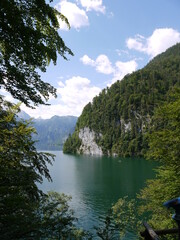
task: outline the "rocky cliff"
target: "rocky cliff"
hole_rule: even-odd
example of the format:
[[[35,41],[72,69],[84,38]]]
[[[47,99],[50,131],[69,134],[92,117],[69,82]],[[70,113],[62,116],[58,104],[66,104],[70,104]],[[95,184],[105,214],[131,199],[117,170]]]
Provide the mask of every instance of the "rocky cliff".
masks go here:
[[[97,135],[93,130],[91,131],[88,127],[84,127],[86,128],[80,129],[79,133],[79,137],[81,141],[81,144],[78,150],[78,153],[81,153],[91,155],[97,155],[101,156],[103,155],[103,151],[102,151],[101,147],[98,146],[96,142]],[[98,137],[100,137],[99,135]]]

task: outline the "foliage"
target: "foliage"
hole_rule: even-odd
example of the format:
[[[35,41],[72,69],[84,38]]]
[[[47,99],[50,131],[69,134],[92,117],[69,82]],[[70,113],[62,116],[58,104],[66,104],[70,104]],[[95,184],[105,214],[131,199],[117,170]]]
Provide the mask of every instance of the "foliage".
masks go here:
[[[76,154],[81,144],[81,140],[79,139],[78,134],[79,133],[75,132],[71,135],[70,133],[69,136],[65,142],[63,146],[63,152],[66,153],[71,153]]]
[[[39,71],[46,72],[46,66],[52,61],[56,65],[57,57],[57,53],[61,55],[64,59],[67,59],[66,54],[73,55],[72,51],[67,47],[57,31],[60,26],[58,20],[60,19],[65,22],[69,26],[68,20],[54,8],[47,4],[45,0],[30,0],[26,1],[12,0],[1,0],[0,3],[0,76],[0,87],[4,87],[14,97],[27,105],[32,107],[32,102],[34,105],[43,104],[48,100],[50,95],[56,96],[56,90],[48,83],[43,82],[38,73]]]
[[[40,206],[37,213],[40,217],[41,219],[40,223],[41,235],[40,233],[41,238],[46,239],[58,239],[65,238],[67,239],[70,235],[72,231],[73,223],[74,219],[72,210],[69,209],[68,201],[71,199],[67,196],[63,194],[59,194],[54,192],[49,192],[47,197],[46,195],[41,198]]]
[[[105,220],[103,225],[95,228],[96,229],[96,233],[99,238],[103,240],[118,239],[122,239],[127,238],[127,233],[139,234],[141,226],[141,221],[139,220],[139,216],[137,210],[138,204],[136,200],[134,199],[129,200],[127,196],[124,197],[119,199],[112,207],[106,216]]]
[[[123,238],[127,232],[137,233],[138,235],[137,231],[140,227],[141,223],[138,217],[139,217],[137,211],[137,203],[135,199],[128,200],[128,197],[126,196],[124,197],[119,199],[116,204],[112,207],[113,215],[114,220],[118,228],[120,234],[120,238],[124,239]]]
[[[41,183],[44,177],[51,180],[46,164],[52,162],[52,155],[44,153],[37,152],[34,146],[34,143],[31,138],[31,135],[34,130],[29,124],[29,122],[22,122],[16,121],[15,115],[18,110],[18,106],[13,106],[10,104],[5,102],[1,102],[0,107],[0,213],[1,211],[0,220],[0,233],[1,239],[19,239],[29,234],[34,228],[35,221],[31,220],[35,218],[34,209],[38,204],[42,192],[37,187],[36,183]]]
[[[151,119],[154,114],[154,109],[167,100],[169,90],[175,86],[179,86],[180,82],[180,43],[179,43],[153,59],[146,67],[124,77],[124,79],[115,83],[109,88],[104,89],[98,96],[94,98],[92,103],[87,104],[77,122],[75,131],[79,132],[81,128],[88,127],[93,130],[98,134],[101,133],[102,137],[97,140],[97,144],[102,147],[102,149],[105,154],[110,153],[115,153],[121,156],[143,156],[147,150],[148,146],[147,141],[146,134],[149,130],[151,123]],[[71,141],[67,140],[71,145],[73,144]]]
[[[95,227],[96,233],[99,238],[103,240],[104,240],[117,239],[115,240],[119,239],[118,232],[117,234],[118,230],[115,224],[114,224],[112,212],[112,209],[110,209],[106,216],[104,221],[104,225],[103,226]]]
[[[147,182],[147,187],[144,188],[139,195],[139,197],[142,201],[141,212],[150,212],[151,216],[150,221],[151,225],[157,228],[166,228],[175,225],[175,221],[171,220],[172,213],[166,210],[162,205],[165,202],[171,199],[178,197],[180,192],[180,154],[179,150],[180,142],[180,88],[173,90],[166,103],[162,106],[157,109],[153,119],[153,124],[149,138],[149,144],[150,148],[147,156],[152,159],[152,158],[158,161],[160,161],[161,165],[157,170],[157,174],[156,179]]]
[[[80,229],[77,229],[75,225],[76,219],[75,219],[73,210],[69,208],[69,202],[71,198],[71,197],[64,195],[66,194],[61,194],[54,192],[49,192],[48,195],[44,195],[41,199],[37,212],[37,218],[39,218],[39,229],[38,236],[36,233],[36,238],[39,239],[56,239],[54,240],[61,239],[83,239],[90,239],[89,234],[84,231]]]

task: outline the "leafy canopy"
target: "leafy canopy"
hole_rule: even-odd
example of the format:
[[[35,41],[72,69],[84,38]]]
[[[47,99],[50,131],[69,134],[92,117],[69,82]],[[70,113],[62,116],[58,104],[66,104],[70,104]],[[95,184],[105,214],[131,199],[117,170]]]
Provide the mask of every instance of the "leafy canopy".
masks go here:
[[[64,59],[67,59],[66,54],[73,55],[72,51],[66,46],[63,40],[57,31],[60,26],[58,19],[64,20],[69,27],[68,20],[54,8],[47,4],[45,0],[1,0],[0,3],[0,88],[4,87],[4,89],[11,93],[13,97],[19,100],[27,105],[32,107],[32,101],[35,106],[39,104],[45,104],[51,94],[56,97],[56,89],[48,83],[42,81],[40,75],[38,74],[39,70],[45,73],[47,65],[52,61],[56,65],[57,57],[57,53],[61,55]]]
[[[139,195],[139,197],[142,201],[141,212],[150,212],[151,214],[150,223],[157,228],[167,228],[174,225],[174,223],[176,227],[175,221],[171,220],[172,213],[166,211],[162,204],[167,201],[174,198],[178,197],[180,192],[180,153],[179,149],[180,143],[180,88],[176,88],[171,94],[169,98],[166,103],[157,110],[154,117],[154,121],[152,126],[151,133],[149,136],[149,144],[150,148],[147,156],[151,159],[154,159],[161,162],[161,166],[157,170],[157,177],[153,180],[149,180],[146,187],[143,189]]]
[[[28,122],[17,121],[15,115],[18,111],[18,106],[12,106],[11,104],[4,102],[0,102],[0,213],[0,233],[1,239],[18,239],[31,233],[35,226],[35,209],[37,208],[42,192],[37,188],[37,183],[41,183],[44,177],[51,180],[50,174],[46,164],[51,162],[52,155],[38,152],[37,151],[31,138],[31,135],[34,130]]]

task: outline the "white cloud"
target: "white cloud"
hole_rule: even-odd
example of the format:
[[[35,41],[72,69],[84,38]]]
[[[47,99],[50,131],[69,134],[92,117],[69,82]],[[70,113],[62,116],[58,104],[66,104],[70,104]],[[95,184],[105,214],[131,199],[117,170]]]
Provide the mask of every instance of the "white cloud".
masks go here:
[[[82,27],[88,26],[89,24],[88,16],[84,10],[79,8],[76,4],[69,2],[65,0],[63,0],[55,6],[64,16],[66,16],[70,24],[71,28],[79,29]],[[64,30],[66,30],[68,29],[66,23],[60,20],[60,28]]]
[[[63,82],[61,81],[58,82],[59,87],[64,87],[65,86]]]
[[[136,70],[138,65],[136,61],[135,60],[131,60],[131,61],[124,62],[118,61],[116,62],[115,67],[114,76],[110,84],[107,85],[109,86],[111,85],[118,80],[122,80],[124,77],[124,76],[133,72]]]
[[[98,12],[105,13],[106,9],[104,5],[103,7],[103,1],[101,0],[81,0],[77,1],[80,2],[82,6],[82,7],[86,8],[86,11],[94,11]]]
[[[179,42],[180,42],[180,32],[171,28],[159,28],[161,29],[156,29],[150,37],[146,38],[140,35],[136,35],[135,38],[129,38],[126,43],[128,48],[130,49],[134,49],[138,51],[143,52],[147,54],[152,57],[154,57],[159,54],[163,52],[168,48]]]
[[[89,79],[78,76],[69,79],[64,82],[66,83],[59,82],[59,86],[57,89],[58,98],[55,100],[55,104],[54,104],[50,106],[40,106],[36,109],[33,110],[28,108],[23,105],[22,106],[22,110],[26,111],[31,116],[36,118],[40,116],[43,118],[49,118],[53,116],[54,115],[58,115],[62,116],[69,115],[79,116],[81,113],[84,107],[88,102],[92,101],[93,97],[94,97],[100,93],[101,89],[97,87],[93,86],[91,86],[91,83]]]
[[[61,97],[61,101],[70,107],[75,108],[78,104],[81,112],[83,106],[85,106],[88,102],[92,100],[92,98],[100,92],[100,88],[91,86],[90,84],[90,80],[89,79],[78,76],[77,77],[73,77],[70,79],[66,80],[65,85],[66,86],[57,88],[57,92]]]
[[[145,45],[144,40],[145,42],[145,38],[142,36],[138,34],[134,37],[136,38],[129,38],[126,43],[127,43],[127,45],[129,49],[134,49],[140,51],[146,51],[146,49],[144,45]]]
[[[117,61],[113,67],[112,64],[107,56],[103,54],[101,54],[94,60],[89,57],[86,55],[79,59],[84,63],[82,64],[93,66],[91,67],[95,67],[96,71],[97,71],[104,74],[113,74],[113,77],[111,81],[112,82],[107,85],[109,86],[113,83],[118,80],[122,80],[125,75],[129,73],[131,73],[137,69],[138,65],[135,59],[127,62]]]
[[[96,64],[95,61],[90,58],[86,55],[84,55],[81,59],[80,57],[80,61],[82,61],[84,65],[96,66],[94,65]]]
[[[2,87],[1,89],[0,87],[0,95],[3,96],[4,100],[14,103],[18,102],[12,97],[13,96]]]
[[[96,60],[96,70],[101,73],[108,74],[110,74],[114,72],[114,68],[113,70],[112,65],[110,61],[107,56],[102,54],[103,55],[99,55]]]
[[[72,109],[67,108],[65,105],[59,104],[55,103],[57,104],[49,105],[51,106],[46,106],[42,105],[36,108],[37,109],[33,109],[27,108],[23,103],[21,106],[21,110],[25,111],[28,114],[32,117],[34,118],[38,118],[40,117],[44,119],[48,119],[55,115],[64,116],[70,115],[74,115]]]
[[[4,96],[4,100],[8,101],[9,102],[16,103],[18,101],[14,101],[16,100],[9,94],[5,95]]]
[[[118,56],[127,55],[128,57],[129,53],[127,50],[121,50],[117,49],[115,50],[118,55]]]
[[[111,63],[109,59],[106,55],[102,54],[100,55],[95,59],[97,60],[94,60],[90,58],[86,55],[85,55],[79,60],[83,62],[83,64],[93,66],[96,68],[96,71],[104,74],[110,74],[114,72],[114,70]]]

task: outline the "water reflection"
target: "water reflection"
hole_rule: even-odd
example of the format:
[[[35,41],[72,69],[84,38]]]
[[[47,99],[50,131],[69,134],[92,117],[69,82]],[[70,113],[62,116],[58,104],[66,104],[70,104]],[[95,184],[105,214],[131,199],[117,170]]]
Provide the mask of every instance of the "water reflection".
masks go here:
[[[127,196],[133,198],[145,184],[145,180],[154,176],[152,169],[155,167],[154,163],[140,159],[128,158],[128,159],[105,157],[79,156],[65,155],[61,152],[52,152],[57,156],[53,166],[49,166],[50,172],[53,179],[53,183],[49,183],[45,180],[41,187],[45,191],[53,190],[59,192],[63,192],[68,195],[72,195],[72,201],[71,205],[75,211],[77,217],[79,218],[80,226],[88,230],[93,228],[93,226],[98,224],[100,216],[104,218],[108,210],[120,197]]]

